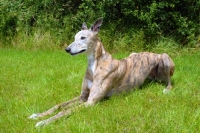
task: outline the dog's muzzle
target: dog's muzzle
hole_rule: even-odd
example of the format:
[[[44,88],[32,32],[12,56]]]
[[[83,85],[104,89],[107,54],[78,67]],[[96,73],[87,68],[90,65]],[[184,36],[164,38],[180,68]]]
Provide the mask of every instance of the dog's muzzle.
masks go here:
[[[80,51],[76,53],[72,53],[71,50],[71,48],[69,47],[65,49],[66,52],[72,54],[70,55],[74,55],[85,52],[86,50],[85,49]]]
[[[68,47],[64,50],[68,53],[70,53],[71,49],[72,48]]]

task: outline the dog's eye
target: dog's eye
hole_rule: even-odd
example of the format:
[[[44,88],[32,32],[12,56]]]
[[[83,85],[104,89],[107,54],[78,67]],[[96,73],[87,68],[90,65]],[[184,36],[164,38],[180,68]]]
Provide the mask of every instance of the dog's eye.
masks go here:
[[[82,40],[83,40],[87,37],[82,36],[81,39]]]

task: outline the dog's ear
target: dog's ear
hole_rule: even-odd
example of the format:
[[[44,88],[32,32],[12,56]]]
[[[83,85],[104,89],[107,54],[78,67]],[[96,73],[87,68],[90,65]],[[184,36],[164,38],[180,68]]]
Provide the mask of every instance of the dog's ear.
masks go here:
[[[94,32],[97,33],[98,33],[99,29],[100,31],[100,26],[101,26],[103,22],[103,18],[102,17],[100,18],[92,25],[90,29]]]
[[[82,26],[81,30],[88,30],[87,25],[85,22],[82,24]]]

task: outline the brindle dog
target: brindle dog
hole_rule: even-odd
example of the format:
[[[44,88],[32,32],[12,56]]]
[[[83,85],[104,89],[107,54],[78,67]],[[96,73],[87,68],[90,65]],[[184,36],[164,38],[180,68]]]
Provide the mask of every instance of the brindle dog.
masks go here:
[[[120,93],[124,91],[128,91],[142,85],[147,78],[154,79],[166,82],[167,86],[164,90],[165,94],[172,88],[170,79],[174,72],[174,64],[170,57],[166,53],[161,54],[157,54],[148,52],[134,53],[128,57],[121,60],[113,59],[111,55],[106,51],[98,37],[98,32],[101,25],[102,25],[103,19],[99,18],[92,26],[89,30],[84,22],[82,28],[75,36],[75,41],[66,48],[66,52],[70,53],[72,55],[83,53],[87,54],[88,61],[88,65],[85,76],[83,81],[81,95],[67,102],[62,103],[57,105],[50,109],[42,113],[34,114],[29,117],[33,119],[40,118],[51,114],[58,109],[65,108],[57,114],[53,116],[48,119],[41,121],[36,124],[36,127],[46,125],[66,115],[70,115],[72,111],[76,110],[82,106],[89,106],[94,105],[100,101],[105,97]]]

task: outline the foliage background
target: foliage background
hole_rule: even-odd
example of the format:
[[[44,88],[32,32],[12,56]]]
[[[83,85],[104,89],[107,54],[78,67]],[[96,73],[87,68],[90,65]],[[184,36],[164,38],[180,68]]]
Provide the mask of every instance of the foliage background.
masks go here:
[[[79,30],[82,23],[86,22],[90,24],[99,17],[104,17],[104,28],[102,37],[108,48],[113,48],[114,44],[110,45],[111,43],[123,39],[126,45],[132,45],[130,40],[138,40],[145,43],[141,47],[147,49],[149,44],[152,48],[155,40],[161,37],[167,37],[171,38],[177,42],[179,46],[199,47],[200,35],[200,0],[150,0],[146,1],[142,0],[114,0],[105,0],[101,1],[93,0],[67,0],[69,1],[61,0],[42,0],[44,1],[36,0],[2,0],[0,3],[0,44],[4,46],[12,45],[13,46],[21,47],[52,48],[58,48],[71,42],[75,33]],[[118,40],[115,38],[121,38]]]
[[[54,131],[61,132],[129,132],[133,131],[138,132],[198,132],[200,129],[200,116],[199,65],[200,51],[195,49],[200,47],[200,32],[199,28],[200,18],[200,0],[150,0],[146,1],[138,0],[133,1],[129,0],[124,1],[120,0],[104,0],[100,1],[94,0],[45,0],[41,1],[37,0],[0,0],[0,92],[0,132],[50,132]],[[171,56],[175,63],[176,67],[175,73],[172,78],[173,88],[169,95],[163,95],[162,91],[163,85],[156,82],[151,82],[142,86],[142,90],[136,90],[132,93],[115,96],[98,104],[98,106],[81,110],[70,117],[66,117],[44,128],[38,129],[34,128],[37,121],[31,121],[26,118],[32,114],[43,111],[62,101],[66,101],[80,94],[80,89],[83,76],[85,72],[86,63],[85,56],[72,57],[59,49],[64,47],[73,41],[74,34],[79,31],[82,23],[87,22],[90,26],[98,17],[104,17],[104,22],[99,35],[104,45],[110,51],[121,51],[113,56],[118,59],[129,55],[130,52],[148,50],[159,53],[166,52]],[[177,48],[187,47],[177,50]]]

